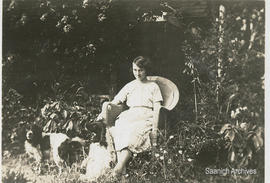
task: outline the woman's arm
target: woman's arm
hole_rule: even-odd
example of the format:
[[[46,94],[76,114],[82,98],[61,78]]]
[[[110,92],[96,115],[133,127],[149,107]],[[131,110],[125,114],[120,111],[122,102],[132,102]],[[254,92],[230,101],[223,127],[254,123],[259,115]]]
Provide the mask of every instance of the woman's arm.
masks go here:
[[[117,105],[125,102],[127,98],[128,88],[129,85],[127,83],[119,92],[109,104],[114,104]],[[99,121],[99,120],[103,120],[105,117],[105,110],[106,110],[104,106],[103,105],[101,113],[98,116],[96,120]],[[109,105],[108,105],[108,107],[112,107]]]

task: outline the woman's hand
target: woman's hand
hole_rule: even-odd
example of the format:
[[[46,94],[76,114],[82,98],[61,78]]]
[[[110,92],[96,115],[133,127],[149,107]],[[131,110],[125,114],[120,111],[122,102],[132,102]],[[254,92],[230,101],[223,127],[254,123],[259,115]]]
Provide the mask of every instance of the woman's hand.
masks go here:
[[[102,112],[97,116],[96,121],[100,121],[104,120],[104,114]]]

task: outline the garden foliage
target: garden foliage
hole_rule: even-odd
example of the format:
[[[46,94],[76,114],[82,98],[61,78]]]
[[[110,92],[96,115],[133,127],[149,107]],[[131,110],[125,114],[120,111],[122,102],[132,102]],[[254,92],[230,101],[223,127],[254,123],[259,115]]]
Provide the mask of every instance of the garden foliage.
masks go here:
[[[159,68],[160,74],[174,81],[180,90],[180,103],[168,116],[169,128],[160,131],[159,145],[153,152],[135,155],[130,164],[131,169],[127,177],[136,182],[195,182],[224,181],[261,182],[263,178],[264,154],[264,35],[265,8],[263,3],[225,3],[225,17],[221,20],[218,13],[219,3],[213,3],[212,15],[208,17],[206,25],[195,19],[187,19],[182,12],[169,3],[164,3],[154,9],[148,6],[130,6],[126,3],[105,0],[61,1],[40,0],[36,1],[18,0],[3,0],[3,7],[3,97],[2,119],[3,133],[3,148],[9,151],[9,145],[15,143],[13,138],[26,124],[37,123],[47,132],[62,132],[88,138],[84,125],[94,120],[101,109],[101,104],[110,98],[98,94],[109,94],[113,80],[117,81],[121,87],[129,78],[127,68],[131,59],[138,54],[145,53],[163,64],[162,60],[170,61],[169,50],[175,56],[168,70]],[[206,165],[215,168],[221,167],[248,168],[257,169],[256,176],[242,175],[206,176],[203,169]],[[151,44],[148,48],[142,46],[144,30],[141,26],[152,26],[151,30],[165,36],[172,32],[176,35],[182,35],[180,40],[172,40],[170,49],[163,45],[165,41],[157,43],[151,36],[145,44]],[[164,10],[173,22],[163,22],[162,26],[157,21],[157,17],[163,15]],[[156,24],[163,29],[154,29]],[[11,172],[6,179],[10,179]]]

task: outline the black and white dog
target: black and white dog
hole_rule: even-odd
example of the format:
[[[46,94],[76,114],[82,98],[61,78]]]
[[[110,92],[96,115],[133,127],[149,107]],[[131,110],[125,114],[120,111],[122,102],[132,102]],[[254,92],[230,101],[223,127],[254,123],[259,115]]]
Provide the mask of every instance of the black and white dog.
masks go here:
[[[78,160],[79,152],[82,148],[85,143],[83,139],[77,137],[75,138],[69,138],[66,134],[60,133],[44,133],[40,127],[36,125],[32,125],[26,132],[26,139],[24,144],[26,153],[31,157],[35,159],[38,164],[41,165],[41,162],[45,159],[50,159],[52,153],[52,158],[55,163],[59,168],[59,173],[63,172],[62,171],[62,167],[68,165],[66,166],[71,166],[74,162]]]
[[[90,144],[88,157],[84,160],[82,164],[82,168],[86,166],[86,174],[82,176],[81,177],[82,180],[95,181],[102,176],[106,175],[116,161],[116,153],[114,149],[114,146],[112,137],[109,130],[104,123],[100,122],[93,122],[88,125],[87,128],[88,129],[90,133],[94,133],[95,135],[91,141],[91,144]]]

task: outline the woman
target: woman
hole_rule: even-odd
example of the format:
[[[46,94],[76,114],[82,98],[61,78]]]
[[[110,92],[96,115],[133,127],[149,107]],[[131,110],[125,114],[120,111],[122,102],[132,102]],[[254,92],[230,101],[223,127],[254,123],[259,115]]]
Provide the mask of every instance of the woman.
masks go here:
[[[160,89],[156,83],[151,81],[147,81],[147,72],[149,68],[150,60],[142,56],[139,56],[134,59],[132,64],[133,72],[135,79],[124,86],[120,91],[115,97],[111,103],[115,104],[126,103],[129,108],[128,110],[122,112],[118,117],[115,123],[115,126],[111,128],[111,132],[114,140],[115,147],[117,154],[117,163],[113,171],[113,176],[117,176],[125,173],[126,164],[129,159],[133,153],[138,153],[152,149],[151,146],[155,146],[156,142],[157,134],[157,124],[153,121],[159,121],[154,118],[158,118],[157,113],[163,100]]]

